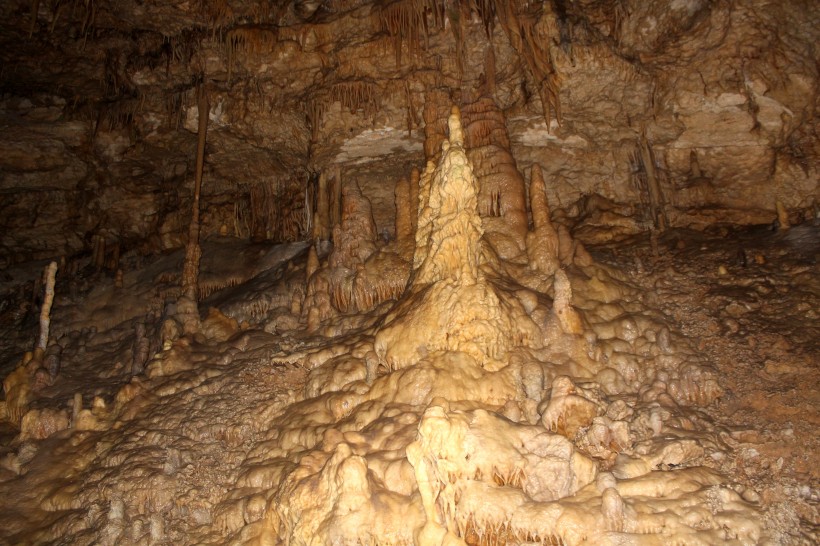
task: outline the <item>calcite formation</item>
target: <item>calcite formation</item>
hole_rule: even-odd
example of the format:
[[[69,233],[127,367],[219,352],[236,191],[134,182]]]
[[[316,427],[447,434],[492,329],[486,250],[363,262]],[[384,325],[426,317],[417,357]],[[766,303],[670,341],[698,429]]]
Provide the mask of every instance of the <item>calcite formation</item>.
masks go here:
[[[530,542],[576,544],[756,542],[764,536],[758,510],[716,471],[700,466],[706,454],[725,454],[719,430],[701,419],[695,438],[678,432],[692,427],[692,408],[705,406],[721,393],[709,366],[641,302],[617,271],[596,261],[565,232],[563,246],[552,222],[540,170],[533,168],[531,191],[533,231],[527,231],[520,252],[538,259],[501,258],[487,237],[480,209],[481,182],[470,159],[460,110],[454,107],[448,117],[447,136],[423,173],[397,185],[396,203],[418,194],[417,220],[397,215],[395,241],[378,239],[368,202],[354,182],[342,186],[340,223],[333,229],[333,250],[320,259],[317,240],[304,255],[302,268],[287,265],[294,251],[267,260],[272,272],[226,284],[211,309],[194,336],[185,334],[171,312],[161,334],[136,321],[124,371],[133,377],[109,400],[96,396],[87,410],[80,392],[71,399],[72,412],[20,404],[21,441],[39,441],[67,429],[74,475],[31,504],[32,510],[67,514],[61,522],[34,529],[14,523],[11,536],[50,540],[62,535],[115,543],[172,540],[184,543],[280,543],[477,544]],[[244,315],[228,295],[241,287],[246,295],[264,287],[276,318],[273,329],[251,326],[263,316]],[[20,450],[3,464],[23,480],[50,478],[23,468],[31,456]],[[387,295],[367,283],[390,282],[389,258],[406,267]],[[274,300],[278,287],[306,287]],[[14,389],[13,374],[7,380],[6,412]],[[192,465],[204,453],[212,465]],[[153,335],[165,340],[162,349],[151,342]]]
[[[818,341],[820,334],[818,201],[818,17],[812,3],[801,0],[650,1],[338,0],[153,2],[9,0],[0,6],[3,58],[0,78],[0,345],[0,544],[381,544],[457,545],[544,544],[814,544],[818,542]]]

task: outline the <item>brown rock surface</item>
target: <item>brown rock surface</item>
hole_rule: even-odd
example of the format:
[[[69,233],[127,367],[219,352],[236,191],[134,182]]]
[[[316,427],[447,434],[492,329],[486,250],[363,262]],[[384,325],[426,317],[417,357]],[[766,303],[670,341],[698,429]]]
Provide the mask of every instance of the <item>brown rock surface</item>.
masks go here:
[[[814,544],[818,542],[818,316],[820,12],[811,0],[543,0],[323,0],[79,1],[9,0],[0,4],[0,404],[0,542],[98,544],[667,544]],[[192,219],[197,173],[197,88],[208,90],[207,143],[201,153],[199,216]],[[192,224],[200,236],[201,262],[182,259]],[[51,261],[59,266],[52,301],[40,273]],[[42,315],[51,332],[31,355]]]

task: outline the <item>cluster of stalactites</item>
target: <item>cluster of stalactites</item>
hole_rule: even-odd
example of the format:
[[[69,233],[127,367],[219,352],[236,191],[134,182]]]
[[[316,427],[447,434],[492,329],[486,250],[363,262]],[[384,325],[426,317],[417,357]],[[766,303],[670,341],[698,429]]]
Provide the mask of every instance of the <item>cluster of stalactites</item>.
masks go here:
[[[234,205],[234,233],[242,237],[279,242],[294,242],[311,233],[313,225],[308,199],[303,199],[300,194],[301,181],[295,177],[282,178],[272,177],[271,179],[259,182],[250,186],[247,199],[238,200]]]
[[[534,4],[517,2],[496,2],[492,0],[460,0],[449,4],[432,0],[396,0],[382,5],[378,12],[380,26],[393,40],[397,66],[401,66],[403,43],[412,56],[421,48],[422,38],[426,42],[429,28],[445,28],[445,21],[449,23],[455,44],[455,61],[460,75],[463,71],[463,53],[465,38],[464,22],[476,13],[482,21],[489,37],[492,33],[492,27],[497,19],[513,47],[525,61],[525,66],[537,88],[548,128],[553,117],[561,124],[561,111],[558,86],[559,80],[548,46],[553,40],[545,28],[544,19],[548,14]],[[489,88],[494,88],[494,79],[487,82]]]
[[[271,52],[278,41],[278,33],[275,28],[271,28],[256,26],[243,26],[230,29],[227,33],[225,39],[225,43],[227,62],[227,75],[229,83],[232,76],[233,67],[238,53],[245,54],[257,54]]]
[[[330,96],[332,101],[337,101],[341,103],[342,107],[348,110],[352,113],[363,111],[364,115],[369,117],[375,114],[378,110],[380,106],[380,98],[381,94],[378,85],[371,81],[359,80],[341,82],[334,84],[331,90]]]

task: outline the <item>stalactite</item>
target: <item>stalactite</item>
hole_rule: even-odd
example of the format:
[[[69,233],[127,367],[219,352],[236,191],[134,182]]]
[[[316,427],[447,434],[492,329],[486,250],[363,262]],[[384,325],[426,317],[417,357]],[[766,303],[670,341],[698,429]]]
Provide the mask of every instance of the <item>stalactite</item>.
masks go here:
[[[238,200],[234,207],[234,224],[236,233],[245,234],[253,239],[280,242],[291,242],[299,240],[304,236],[311,236],[315,231],[311,232],[310,225],[319,226],[308,216],[313,214],[305,192],[305,184],[297,175],[288,177],[273,177],[268,180],[251,185],[248,190],[248,200]]]
[[[778,230],[788,230],[791,226],[788,211],[780,200],[776,200],[775,205],[777,216]]]
[[[137,99],[126,99],[104,102],[100,104],[96,122],[94,128],[94,134],[97,134],[100,129],[110,131],[118,129],[129,128],[132,126],[138,113],[142,110],[144,102],[144,98]]]
[[[559,80],[550,54],[549,47],[545,48],[542,44],[550,44],[549,36],[541,36],[536,29],[537,24],[542,14],[543,6],[527,6],[522,9],[514,2],[500,2],[495,5],[498,9],[497,16],[514,49],[524,58],[540,97],[547,127],[549,130],[553,114],[560,127],[561,123],[561,110],[558,89]]]
[[[493,26],[496,16],[496,8],[495,6],[496,0],[470,0],[468,2],[470,9],[476,12],[484,25],[486,34],[489,39],[492,35]]]
[[[211,32],[213,38],[221,34],[223,28],[231,23],[234,17],[232,9],[229,4],[229,0],[200,0],[200,6],[205,15],[208,22],[208,26]]]
[[[334,84],[331,89],[331,100],[341,102],[342,106],[355,114],[361,109],[366,117],[372,117],[378,110],[380,106],[380,91],[378,85],[372,82],[363,80],[354,80]]]
[[[233,232],[235,237],[242,238],[250,238],[251,234],[251,224],[250,201],[249,195],[241,197],[234,202],[234,213]]]
[[[37,22],[37,17],[39,9],[40,0],[32,0],[31,11],[31,18],[29,30],[29,38],[31,38],[36,30]]]
[[[168,127],[172,129],[178,129],[181,125],[183,118],[183,112],[187,109],[188,103],[188,95],[189,89],[185,88],[180,90],[172,91],[165,95],[165,110],[167,118]]]
[[[382,30],[386,31],[393,38],[396,63],[397,68],[401,66],[403,42],[407,44],[408,53],[412,54],[419,50],[422,32],[426,36],[426,16],[425,12],[426,4],[425,0],[398,0],[381,6],[379,12],[379,18]]]
[[[278,33],[276,29],[269,28],[261,26],[240,26],[230,29],[226,34],[225,43],[227,62],[227,78],[229,83],[231,81],[233,69],[238,54],[248,55],[253,54],[270,53],[278,42]]]
[[[97,271],[101,270],[104,264],[105,252],[105,237],[101,235],[96,235],[93,239],[93,260],[94,266]]]
[[[464,70],[464,53],[463,49],[464,43],[464,31],[462,23],[463,18],[470,13],[465,14],[462,10],[463,2],[456,2],[448,5],[447,11],[447,15],[453,35],[455,46],[455,57],[457,72],[460,80],[463,76]]]
[[[332,233],[335,226],[339,225],[341,221],[342,201],[342,187],[343,183],[340,166],[336,165],[334,168],[334,173],[330,183],[329,219],[329,227]]]
[[[330,213],[329,209],[328,180],[326,172],[322,172],[319,176],[317,189],[314,227],[312,236],[314,240],[329,240],[330,236]]]
[[[406,114],[408,137],[412,137],[412,129],[417,122],[416,117],[416,112],[409,80],[405,79],[404,82],[404,93],[406,108]]]

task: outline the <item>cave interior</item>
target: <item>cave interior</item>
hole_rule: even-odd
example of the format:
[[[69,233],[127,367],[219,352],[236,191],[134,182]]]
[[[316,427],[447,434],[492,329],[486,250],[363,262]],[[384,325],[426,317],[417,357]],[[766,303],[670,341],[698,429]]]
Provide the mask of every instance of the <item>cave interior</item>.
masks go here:
[[[148,0],[6,0],[0,4],[0,360],[0,544],[493,545],[810,545],[820,543],[820,191],[820,51],[820,6],[813,0]]]

